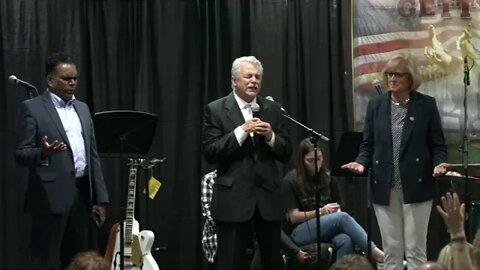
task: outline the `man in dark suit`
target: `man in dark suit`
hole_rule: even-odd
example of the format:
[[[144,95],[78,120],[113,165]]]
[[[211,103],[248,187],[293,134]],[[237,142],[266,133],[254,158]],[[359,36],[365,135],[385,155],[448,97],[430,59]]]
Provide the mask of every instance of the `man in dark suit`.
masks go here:
[[[279,105],[258,95],[261,88],[263,69],[262,64],[253,56],[239,57],[233,62],[231,73],[232,93],[207,105],[204,114],[203,145],[206,160],[217,165],[217,178],[214,188],[211,209],[217,227],[218,239],[218,269],[244,269],[248,268],[244,255],[252,232],[252,225],[258,241],[262,262],[266,269],[280,269],[278,257],[280,253],[280,237],[281,221],[285,216],[280,187],[281,178],[276,166],[276,161],[287,162],[291,154],[291,146]]]
[[[105,221],[106,205],[109,201],[107,192],[97,151],[91,114],[87,105],[75,99],[74,95],[77,84],[77,69],[71,58],[64,54],[59,53],[49,57],[46,63],[46,73],[48,88],[42,95],[21,103],[17,125],[17,143],[15,158],[19,164],[28,167],[29,173],[25,204],[25,210],[31,214],[32,222],[29,265],[29,269],[64,269],[76,253],[92,248],[89,243],[94,219],[99,226]]]

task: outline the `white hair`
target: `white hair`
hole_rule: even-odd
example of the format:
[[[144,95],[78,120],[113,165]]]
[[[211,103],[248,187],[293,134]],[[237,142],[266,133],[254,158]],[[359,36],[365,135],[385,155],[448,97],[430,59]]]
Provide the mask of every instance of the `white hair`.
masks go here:
[[[245,63],[248,63],[254,66],[259,69],[261,77],[262,75],[263,77],[263,67],[261,62],[254,56],[245,56],[237,58],[233,61],[231,71],[231,80],[235,79],[241,66]],[[233,89],[233,84],[232,87]]]

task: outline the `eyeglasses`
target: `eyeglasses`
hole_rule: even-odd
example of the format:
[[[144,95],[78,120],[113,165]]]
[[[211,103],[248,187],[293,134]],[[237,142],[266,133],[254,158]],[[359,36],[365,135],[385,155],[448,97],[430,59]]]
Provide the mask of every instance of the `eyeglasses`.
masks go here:
[[[315,160],[315,158],[311,157],[313,158],[305,158],[305,162],[309,163],[313,163]],[[317,161],[321,161],[323,160],[323,156],[317,156]]]
[[[408,73],[392,72],[387,72],[388,79],[389,78],[393,78],[391,77],[400,78],[406,77],[404,76]]]

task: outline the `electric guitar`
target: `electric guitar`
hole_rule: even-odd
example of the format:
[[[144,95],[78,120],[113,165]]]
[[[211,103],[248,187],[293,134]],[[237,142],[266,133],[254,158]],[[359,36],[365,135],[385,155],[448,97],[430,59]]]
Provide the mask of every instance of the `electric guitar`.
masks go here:
[[[136,189],[137,169],[145,159],[129,159],[128,165],[130,166],[126,210],[126,218],[124,222],[124,269],[130,269],[159,270],[159,267],[151,254],[151,250],[154,240],[154,233],[149,230],[144,230],[139,233],[139,223],[134,217]],[[116,270],[120,269],[121,258],[120,245],[120,224],[118,223],[113,225],[109,236],[109,241],[106,252],[105,257],[111,264],[111,270]]]

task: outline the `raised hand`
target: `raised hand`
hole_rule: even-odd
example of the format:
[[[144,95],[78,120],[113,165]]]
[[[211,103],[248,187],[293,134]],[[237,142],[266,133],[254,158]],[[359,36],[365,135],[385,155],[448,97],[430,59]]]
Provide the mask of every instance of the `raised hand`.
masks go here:
[[[446,195],[441,197],[441,201],[442,207],[439,205],[436,206],[437,210],[447,226],[451,234],[451,238],[456,237],[465,237],[464,225],[465,213],[465,204],[460,202],[459,198],[456,192],[452,193],[447,192]]]

